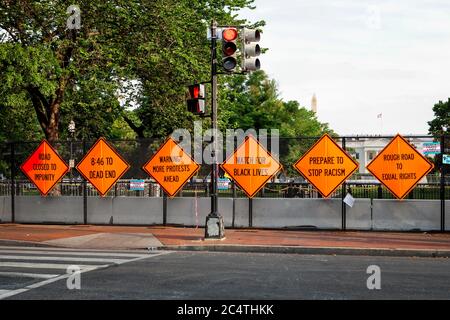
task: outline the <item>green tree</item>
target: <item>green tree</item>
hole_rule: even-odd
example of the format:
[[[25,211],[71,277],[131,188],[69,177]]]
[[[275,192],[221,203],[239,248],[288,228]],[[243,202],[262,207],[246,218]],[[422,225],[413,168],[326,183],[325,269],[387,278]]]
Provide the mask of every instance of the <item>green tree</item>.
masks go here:
[[[428,122],[429,128],[429,133],[435,136],[439,136],[444,134],[448,134],[448,130],[450,130],[450,97],[447,102],[440,101],[434,105],[433,109],[434,115],[434,119]]]
[[[111,134],[111,124],[121,116],[134,132],[139,137],[166,136],[175,126],[186,126],[190,123],[184,104],[184,91],[186,85],[195,81],[203,81],[208,78],[209,57],[206,28],[213,17],[221,23],[243,23],[235,14],[240,8],[251,7],[252,0],[197,1],[177,0],[116,0],[112,1],[84,0],[77,1],[81,11],[81,30],[70,30],[65,27],[69,15],[65,12],[72,3],[68,1],[53,1],[5,0],[0,2],[0,94],[9,97],[2,105],[5,110],[20,105],[27,114],[34,113],[42,131],[49,140],[56,140],[66,133],[63,129],[72,118],[77,124],[78,137],[87,138]],[[121,106],[116,96],[132,82],[139,82],[140,88],[133,97],[134,105],[126,98]]]

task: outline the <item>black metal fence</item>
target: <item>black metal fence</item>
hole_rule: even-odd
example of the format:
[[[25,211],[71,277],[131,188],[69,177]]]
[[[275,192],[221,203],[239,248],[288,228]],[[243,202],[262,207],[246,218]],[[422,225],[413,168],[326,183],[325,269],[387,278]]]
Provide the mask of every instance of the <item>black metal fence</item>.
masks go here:
[[[308,198],[317,198],[321,196],[292,166],[320,137],[299,137],[297,138],[279,138],[277,146],[271,142],[270,137],[262,140],[267,141],[266,148],[278,157],[283,166],[283,170],[262,189],[258,192],[257,197]],[[340,145],[360,163],[360,169],[330,196],[338,199],[349,192],[356,198],[367,198],[390,199],[394,198],[392,194],[365,170],[365,165],[369,163],[373,158],[393,137],[389,136],[351,136],[333,138]],[[109,192],[106,196],[162,196],[162,192],[158,185],[141,168],[164,140],[158,139],[144,139],[142,140],[118,140],[108,141],[130,165],[130,168]],[[0,145],[0,195],[38,195],[39,192],[20,170],[20,166],[37,147],[41,141],[30,142],[11,142]],[[446,174],[446,165],[442,163],[442,154],[450,153],[450,139],[444,136],[437,138],[430,136],[406,136],[405,138],[419,149],[421,143],[440,141],[440,153],[429,160],[435,161],[435,169],[408,194],[407,199],[450,199],[450,175]],[[71,168],[59,184],[55,187],[58,195],[73,196],[98,196],[97,191],[87,182],[83,178],[75,168]],[[184,186],[177,196],[209,196],[210,184],[210,165],[203,163],[201,168],[196,176]],[[73,158],[75,164],[79,162],[95,141],[56,141],[52,145],[69,165],[69,160]],[[226,197],[245,197],[244,193],[231,182],[226,190],[219,190],[219,196]],[[130,190],[130,179],[144,179],[144,191],[139,191]],[[234,141],[232,149],[223,151],[224,160],[237,146],[238,142]]]

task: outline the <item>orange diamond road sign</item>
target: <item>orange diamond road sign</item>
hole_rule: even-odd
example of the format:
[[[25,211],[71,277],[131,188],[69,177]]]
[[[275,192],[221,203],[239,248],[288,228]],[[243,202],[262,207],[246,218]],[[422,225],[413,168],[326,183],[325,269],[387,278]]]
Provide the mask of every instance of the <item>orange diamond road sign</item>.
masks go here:
[[[88,152],[78,164],[76,168],[84,177],[88,181],[94,186],[101,196],[104,196],[124,173],[129,169],[129,165],[111,145],[101,136],[95,143]]]
[[[53,147],[44,139],[37,148],[20,167],[24,173],[36,186],[40,191],[43,196],[47,195],[60,179],[68,172],[69,168]]]
[[[170,136],[159,148],[156,152],[143,167],[144,171],[157,181],[169,197],[174,197],[189,179],[193,177],[195,173],[199,170],[200,165],[195,162]]]
[[[270,154],[252,135],[248,135],[244,141],[226,161],[220,166],[236,183],[246,194],[250,198],[254,197],[259,190],[280,170],[282,169],[282,165],[274,158]]]
[[[326,133],[294,164],[294,168],[298,170],[320,193],[324,198],[328,197],[349,177],[356,171],[359,165],[348,153],[344,150]]]
[[[399,199],[403,199],[415,186],[421,179],[433,169],[434,165],[415,149],[409,142],[404,139],[401,135],[397,134],[366,167],[385,187]]]

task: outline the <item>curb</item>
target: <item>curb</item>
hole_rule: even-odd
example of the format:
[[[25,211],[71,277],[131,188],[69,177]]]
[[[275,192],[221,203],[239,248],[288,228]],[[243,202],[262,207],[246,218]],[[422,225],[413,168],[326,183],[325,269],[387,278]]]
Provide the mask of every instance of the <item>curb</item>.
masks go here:
[[[43,243],[30,241],[22,240],[16,240],[0,239],[0,245],[3,246],[13,246],[11,245],[18,246],[38,247],[40,247],[55,248],[56,246],[51,245]]]
[[[369,256],[411,257],[415,257],[450,258],[450,250],[424,249],[394,249],[372,248],[357,248],[335,247],[310,247],[288,246],[260,246],[254,245],[250,246],[242,245],[182,245],[178,246],[163,246],[156,248],[159,250],[182,251],[224,252],[245,253],[267,253],[290,254],[324,255],[346,255]]]

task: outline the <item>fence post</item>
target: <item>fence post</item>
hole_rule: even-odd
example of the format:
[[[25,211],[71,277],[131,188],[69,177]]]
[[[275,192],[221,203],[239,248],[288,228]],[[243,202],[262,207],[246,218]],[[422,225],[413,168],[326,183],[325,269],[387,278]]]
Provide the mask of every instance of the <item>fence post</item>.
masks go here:
[[[445,166],[443,162],[443,157],[445,150],[445,137],[443,134],[441,137],[441,143],[440,147],[441,155],[441,169],[440,190],[441,210],[441,231],[444,232],[445,230]]]
[[[167,196],[165,192],[163,194],[163,225],[166,226],[167,224]]]
[[[344,199],[346,195],[346,190],[347,186],[345,180],[344,183],[342,185],[341,199],[342,217],[342,230],[346,231],[346,204],[344,203]],[[344,136],[342,139],[342,147],[345,152],[346,149],[346,141]]]
[[[253,205],[252,200],[254,199],[250,198],[249,199],[249,227],[253,227]]]
[[[10,161],[11,187],[11,222],[15,224],[15,151],[14,142],[11,142],[10,147]]]
[[[83,221],[86,226],[87,223],[87,183],[86,179],[83,179]],[[83,150],[83,156],[86,152],[86,142],[84,139],[82,144]]]

